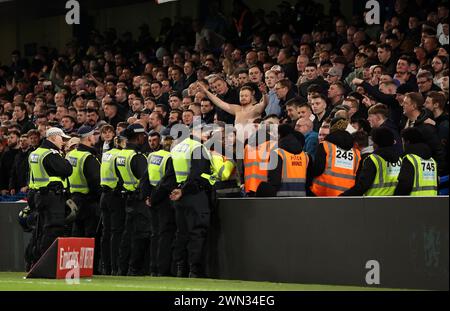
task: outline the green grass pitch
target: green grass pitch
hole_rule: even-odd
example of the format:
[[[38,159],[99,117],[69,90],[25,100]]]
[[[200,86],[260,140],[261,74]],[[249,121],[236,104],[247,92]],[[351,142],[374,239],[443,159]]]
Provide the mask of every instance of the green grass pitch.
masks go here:
[[[67,284],[65,280],[45,279],[25,279],[26,273],[10,272],[0,272],[0,291],[7,291],[100,291],[242,291],[350,291],[373,290],[387,290],[383,288],[365,287],[342,286],[320,285],[313,285],[282,283],[260,282],[253,282],[233,280],[199,279],[189,279],[165,277],[124,277],[102,276],[94,276],[91,278],[82,278],[79,284]]]

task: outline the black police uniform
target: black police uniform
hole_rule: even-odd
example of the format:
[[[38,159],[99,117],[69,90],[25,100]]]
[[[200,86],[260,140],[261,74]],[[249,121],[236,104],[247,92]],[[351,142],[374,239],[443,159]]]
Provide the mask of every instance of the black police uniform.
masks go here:
[[[102,193],[100,201],[100,207],[102,223],[101,250],[101,254],[103,269],[102,273],[106,275],[118,275],[119,271],[119,261],[120,255],[119,251],[125,224],[125,200],[121,194],[123,182],[116,168],[116,174],[119,178],[118,184],[114,190],[106,186],[102,186]]]
[[[34,196],[34,203],[39,215],[38,218],[38,225],[34,230],[38,230],[37,234],[37,253],[35,258],[38,259],[48,248],[52,244],[56,238],[64,235],[65,211],[65,199],[63,185],[59,182],[50,182],[48,186],[36,190]],[[44,158],[43,163],[44,168],[49,176],[55,176],[64,179],[68,178],[72,172],[72,165],[60,155],[58,147],[48,140],[44,140],[40,148],[53,149],[54,153],[50,154]]]
[[[168,196],[172,190],[179,188],[183,191],[180,200],[174,202],[177,231],[174,246],[174,251],[173,256],[177,266],[177,276],[181,277],[186,276],[189,269],[189,277],[198,277],[203,274],[204,260],[204,251],[207,234],[210,224],[210,212],[209,199],[211,187],[207,179],[200,176],[204,173],[211,174],[210,165],[210,160],[204,157],[202,152],[198,153],[195,148],[192,153],[202,154],[201,159],[192,159],[191,164],[190,171],[186,181],[180,185],[177,184],[173,165],[168,166],[169,169],[161,181],[158,191],[152,191],[152,202],[160,202],[162,198]]]
[[[150,209],[152,226],[151,227],[151,238],[150,267],[151,275],[164,276],[168,276],[172,275],[171,271],[172,263],[172,256],[173,244],[176,230],[175,217],[175,212],[171,202],[168,197],[168,195],[160,197],[160,201],[151,201],[151,205]],[[155,187],[150,184],[147,170],[146,173],[141,181],[140,187],[144,198],[151,197],[151,193],[154,191],[158,191],[160,184],[156,185]],[[172,167],[172,158],[167,159],[165,175],[170,171],[169,167]]]
[[[76,219],[73,224],[72,235],[75,237],[96,237],[99,220],[99,206],[98,204],[101,192],[100,183],[100,164],[96,157],[96,153],[95,149],[85,145],[80,144],[77,150],[91,153],[86,159],[84,163],[83,172],[87,182],[89,190],[89,194],[72,193],[72,198],[79,208],[79,211]]]
[[[151,216],[149,210],[145,204],[142,196],[139,190],[125,193],[126,203],[126,214],[125,227],[122,238],[120,249],[119,270],[121,275],[144,275],[147,271],[144,266],[144,260],[145,254],[148,249],[149,245],[151,230]],[[131,159],[131,171],[137,179],[141,179],[145,174],[147,167],[147,161],[145,155],[140,152],[141,146],[136,144],[128,143],[126,149],[133,150],[138,153]],[[125,266],[128,261],[128,273],[125,272]],[[129,253],[129,262],[127,259]],[[131,240],[131,245],[129,244]]]

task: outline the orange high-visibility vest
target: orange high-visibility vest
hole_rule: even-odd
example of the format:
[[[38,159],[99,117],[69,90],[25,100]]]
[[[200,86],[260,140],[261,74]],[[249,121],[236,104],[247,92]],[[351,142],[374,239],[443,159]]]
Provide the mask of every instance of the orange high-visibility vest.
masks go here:
[[[286,151],[282,149],[277,149],[276,151],[278,155],[282,158],[283,162],[282,175],[281,186],[276,195],[282,197],[291,196],[302,197],[306,196],[306,192],[305,188],[307,171],[308,163],[309,159],[307,154],[304,151],[299,154],[293,154]]]
[[[353,148],[349,150],[344,150],[329,142],[325,141],[322,144],[326,154],[326,166],[324,172],[313,180],[311,191],[317,196],[337,196],[354,186],[355,182],[356,171],[357,171],[361,157],[359,150]]]
[[[245,147],[244,152],[244,176],[245,184],[244,182],[245,192],[256,192],[261,182],[267,182],[269,160],[271,151],[275,144],[275,142],[271,141],[266,141],[257,147],[251,146],[248,143]]]

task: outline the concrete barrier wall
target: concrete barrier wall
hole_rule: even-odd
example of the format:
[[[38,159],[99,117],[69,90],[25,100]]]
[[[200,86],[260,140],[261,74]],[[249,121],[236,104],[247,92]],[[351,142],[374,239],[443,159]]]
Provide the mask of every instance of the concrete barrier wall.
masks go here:
[[[18,222],[18,214],[21,209],[26,206],[26,203],[0,203],[0,271],[24,271],[25,264],[24,261],[24,253],[26,245],[31,237],[31,233],[24,233]]]
[[[365,266],[378,263],[380,284],[371,286],[402,288],[448,289],[449,279],[449,226],[448,197],[428,198],[393,197],[389,198],[343,198],[337,199],[327,198],[245,199],[223,199],[215,211],[214,220],[216,228],[212,233],[211,245],[217,245],[210,251],[211,275],[219,278],[266,281],[326,284],[341,284],[367,286],[366,277],[374,280],[374,274]]]
[[[217,207],[213,210],[211,230],[208,243],[208,273],[213,278],[320,284],[326,284],[448,290],[449,278],[449,226],[448,197],[426,198],[393,197],[389,198],[344,198],[338,199],[324,198],[248,199],[222,199]],[[23,250],[29,238],[17,223],[17,213],[24,204],[11,204],[1,203],[0,208],[0,271],[23,271]]]

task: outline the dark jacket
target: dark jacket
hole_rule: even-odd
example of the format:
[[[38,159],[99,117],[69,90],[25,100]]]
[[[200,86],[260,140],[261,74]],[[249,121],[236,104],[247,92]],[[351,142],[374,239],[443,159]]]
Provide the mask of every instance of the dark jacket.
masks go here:
[[[402,164],[398,178],[398,183],[394,193],[394,195],[410,195],[413,187],[415,173],[414,166],[407,160],[403,160]],[[432,153],[431,149],[427,144],[423,143],[418,143],[405,146],[405,150],[404,155],[410,154],[414,154],[426,160],[430,159],[432,157]]]
[[[299,95],[303,97],[303,98],[307,98],[307,90],[310,85],[315,84],[319,85],[324,91],[328,90],[329,86],[328,82],[323,79],[323,77],[319,76],[317,78],[311,81],[308,81],[303,83],[298,86],[298,91]]]
[[[395,57],[394,53],[392,53],[390,59],[384,64],[380,64],[385,68],[385,72],[391,76],[395,76],[394,75],[396,72],[397,59]]]
[[[449,128],[449,118],[448,114],[444,113],[443,112],[440,116],[434,119],[436,123],[436,128],[441,142],[444,146],[448,146]]]
[[[424,97],[422,98],[426,98],[430,92],[434,91],[438,92],[442,92],[442,89],[440,87],[433,83],[430,89],[431,90],[429,90],[425,92],[421,92],[422,96]]]
[[[296,83],[296,82],[298,78],[298,71],[296,65],[297,64],[291,62],[280,66],[282,67],[285,74],[285,77],[289,79],[292,83]]]
[[[31,152],[31,148],[26,151],[19,150],[15,157],[14,162],[11,168],[11,173],[9,183],[9,189],[15,189],[18,193],[21,188],[27,186],[29,181],[29,168],[28,157]]]
[[[272,170],[268,170],[268,184],[273,188],[273,192],[271,196],[275,196],[281,185],[282,172],[283,168],[283,160],[275,151],[271,151],[270,158],[277,157],[276,167]],[[302,142],[300,142],[294,135],[290,134],[279,140],[279,148],[293,154],[300,154],[303,150]],[[312,178],[312,159],[310,155],[306,155],[308,156],[308,162],[306,184],[306,188],[308,192],[311,184]]]
[[[121,118],[119,114],[117,113],[115,116],[110,119],[109,118],[105,118],[105,121],[111,125],[115,128],[116,128],[118,123],[121,122],[125,121],[125,118]]]
[[[21,121],[17,121],[17,124],[21,126],[21,134],[26,134],[29,130],[34,129],[36,128],[33,122],[31,122],[27,116]]]
[[[414,75],[410,75],[408,79],[405,83],[400,85],[397,90],[398,93],[405,94],[409,92],[418,92],[418,88],[417,81],[416,77]]]
[[[129,112],[131,110],[129,105],[128,100],[125,100],[125,101],[121,103],[117,103],[118,110],[117,113],[119,119],[124,120],[126,119]]]
[[[197,77],[195,73],[194,73],[189,76],[185,76],[184,81],[185,88],[189,87],[189,85],[196,82],[197,81]]]
[[[181,93],[187,86],[185,84],[184,76],[180,78],[180,80],[173,83],[172,88],[173,91],[176,91]]]
[[[8,172],[3,168],[4,166],[4,157],[6,153],[6,151],[5,151],[1,153],[0,154],[0,172],[2,172],[0,175],[0,190],[7,190],[8,185],[8,181],[7,177],[10,175],[5,173]]]
[[[168,102],[169,98],[169,94],[167,93],[162,93],[164,94],[160,94],[162,95],[156,99],[156,103],[157,105],[160,104],[164,105],[168,107],[169,107],[169,103]]]
[[[403,146],[401,137],[398,130],[398,126],[391,120],[390,119],[386,119],[384,123],[379,127],[382,128],[386,128],[390,130],[394,134],[394,138],[395,142],[394,147],[400,155],[403,151]]]
[[[89,189],[89,195],[94,198],[98,198],[101,192],[100,183],[101,179],[100,178],[100,163],[97,158],[97,153],[96,149],[87,146],[83,144],[80,144],[77,149],[77,150],[85,152],[89,152],[90,154],[86,159],[84,163],[83,172],[87,182]]]
[[[360,168],[358,170],[356,181],[354,186],[341,194],[341,196],[361,196],[365,193],[372,187],[377,171],[376,167],[372,160],[366,158],[365,160],[361,162]],[[372,153],[382,157],[386,161],[391,163],[395,163],[399,162],[400,154],[394,145],[390,147],[385,147],[377,149]]]
[[[349,150],[352,149],[354,145],[353,138],[348,132],[342,130],[338,130],[332,133],[327,136],[325,140],[345,150]],[[315,158],[313,172],[313,177],[321,176],[325,170],[326,164],[326,156],[327,156],[322,143],[318,146]]]
[[[215,109],[213,109],[213,110],[206,114],[202,114],[201,119],[205,124],[213,124],[214,122]]]
[[[0,190],[9,190],[9,183],[12,172],[12,166],[13,166],[16,155],[18,154],[20,150],[18,149],[9,149],[4,152],[2,156],[0,156]]]
[[[134,176],[138,179],[142,179],[147,171],[147,160],[143,152],[142,151],[143,146],[131,143],[128,143],[126,148],[124,149],[130,149],[135,151],[138,153],[132,159],[130,164],[131,166],[131,170]]]
[[[437,162],[438,168],[438,172],[439,176],[443,176],[448,174],[448,164],[446,158],[446,152],[440,140],[436,127],[433,125],[424,122],[432,116],[427,110],[423,110],[414,123],[413,127],[414,127],[420,130],[422,134],[424,139],[431,150],[433,159]],[[401,128],[404,128],[406,123],[406,119],[402,120]]]
[[[72,174],[72,167],[70,163],[64,158],[60,155],[58,147],[48,140],[44,140],[40,147],[47,149],[51,149],[55,151],[54,152],[46,156],[43,161],[44,170],[45,169],[49,176],[56,176],[61,178],[66,179]],[[61,186],[60,182],[51,182],[48,187]]]
[[[366,82],[363,82],[361,85],[367,93],[371,96],[378,102],[384,104],[389,107],[390,114],[390,118],[395,124],[399,124],[403,114],[402,108],[398,102],[395,95],[385,94],[380,91],[377,87],[373,86]]]

